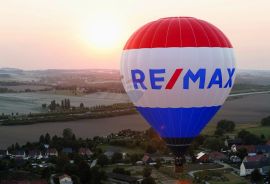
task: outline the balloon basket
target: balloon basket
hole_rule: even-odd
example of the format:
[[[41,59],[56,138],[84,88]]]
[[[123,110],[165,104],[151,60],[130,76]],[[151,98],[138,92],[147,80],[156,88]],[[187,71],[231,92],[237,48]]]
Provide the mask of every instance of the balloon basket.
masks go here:
[[[184,168],[185,158],[184,156],[177,156],[179,157],[175,157],[175,165],[174,172],[177,173],[183,173],[184,172]]]

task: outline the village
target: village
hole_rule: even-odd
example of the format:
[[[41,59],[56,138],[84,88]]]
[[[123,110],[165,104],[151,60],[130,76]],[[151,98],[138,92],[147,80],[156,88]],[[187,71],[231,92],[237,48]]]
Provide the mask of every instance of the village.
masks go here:
[[[28,143],[21,146],[17,143],[12,145],[6,150],[0,150],[0,178],[1,183],[18,183],[22,181],[31,181],[31,183],[58,183],[62,184],[83,183],[168,183],[174,183],[180,179],[185,179],[197,183],[229,183],[233,182],[240,183],[268,183],[270,171],[270,141],[262,135],[261,137],[255,135],[245,130],[241,130],[237,135],[231,135],[227,133],[234,129],[235,124],[231,121],[225,120],[221,120],[217,125],[214,135],[200,135],[194,141],[185,157],[186,161],[184,173],[174,173],[174,157],[163,141],[151,128],[143,132],[128,130],[123,130],[115,134],[111,134],[105,137],[95,137],[91,139],[85,139],[77,138],[71,129],[64,129],[62,136],[50,136],[49,134],[41,135],[38,142]]]

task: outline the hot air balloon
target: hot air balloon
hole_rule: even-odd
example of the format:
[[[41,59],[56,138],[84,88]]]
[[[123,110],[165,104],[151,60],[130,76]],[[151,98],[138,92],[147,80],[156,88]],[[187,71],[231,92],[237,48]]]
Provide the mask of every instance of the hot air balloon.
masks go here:
[[[124,87],[130,99],[134,104],[139,112],[162,138],[175,155],[175,163],[176,167],[181,168],[184,162],[184,154],[195,137],[199,135],[202,130],[221,107],[232,89],[235,77],[235,62],[232,45],[226,36],[215,26],[205,21],[191,17],[169,17],[156,20],[146,24],[137,30],[129,39],[124,47],[121,60],[121,79]]]

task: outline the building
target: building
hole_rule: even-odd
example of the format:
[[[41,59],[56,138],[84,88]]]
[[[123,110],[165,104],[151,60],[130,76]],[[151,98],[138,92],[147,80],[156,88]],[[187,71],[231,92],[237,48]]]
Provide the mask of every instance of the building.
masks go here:
[[[49,148],[46,153],[46,156],[53,157],[53,156],[56,157],[58,156],[58,151],[54,148]]]
[[[107,151],[103,153],[105,154],[103,155],[106,155],[110,160],[114,154],[114,152],[112,151]]]
[[[59,183],[62,184],[73,184],[73,182],[70,176],[67,175],[65,174],[61,176],[59,176]]]
[[[139,184],[139,179],[135,177],[130,176],[116,173],[108,173],[107,175],[109,183],[116,184]]]
[[[66,147],[67,148],[63,148],[62,152],[65,154],[69,154],[73,153],[73,152],[72,148]]]
[[[209,155],[203,152],[199,152],[201,153],[198,153],[196,157],[197,161],[202,162],[208,162],[209,160]]]
[[[244,159],[244,160],[240,166],[240,176],[245,176],[249,175],[256,169],[258,169],[261,174],[266,175],[270,170],[270,159],[265,157],[261,157],[260,161],[259,159],[258,161],[259,157],[257,157],[253,159]]]
[[[256,149],[256,153],[261,153],[269,156],[270,152],[270,145],[257,145],[255,149]]]
[[[26,154],[24,150],[18,150],[13,153],[15,154],[12,154],[15,159],[25,159],[26,158]]]
[[[84,156],[90,157],[92,154],[93,156],[93,154],[89,148],[80,148],[78,152],[79,155]]]
[[[231,145],[237,145],[235,146],[240,145],[244,144],[243,143],[241,139],[226,139],[224,143],[225,145],[226,146],[230,148],[233,146]]]
[[[147,154],[145,154],[142,159],[142,161],[144,164],[148,164],[153,162],[153,159]]]
[[[37,150],[30,150],[28,154],[28,157],[34,159],[42,159],[43,157],[41,151]]]
[[[228,160],[228,157],[224,154],[220,152],[216,151],[214,151],[208,154],[209,156],[209,160],[214,161],[214,162],[217,161],[223,161],[221,162]]]
[[[8,150],[0,150],[0,158],[3,158],[9,155],[9,154]]]
[[[266,157],[264,155],[260,154],[252,156],[246,156],[243,160],[243,162],[257,162],[263,160],[261,159],[266,159]]]
[[[237,145],[236,147],[236,151],[238,151],[240,149],[245,149],[247,152],[249,156],[253,156],[256,155],[257,151],[256,150],[256,146],[254,145]]]

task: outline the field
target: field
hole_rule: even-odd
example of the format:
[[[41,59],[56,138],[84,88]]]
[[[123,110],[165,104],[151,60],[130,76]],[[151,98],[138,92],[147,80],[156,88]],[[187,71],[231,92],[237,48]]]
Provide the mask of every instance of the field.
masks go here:
[[[137,114],[129,115],[110,118],[72,121],[68,122],[54,123],[45,123],[21,126],[0,126],[0,148],[4,148],[9,145],[17,142],[22,143],[38,140],[39,136],[48,132],[52,135],[61,135],[64,128],[71,128],[78,137],[84,137],[82,138],[97,136],[105,136],[111,133],[115,133],[121,130],[126,129],[138,130],[141,131],[147,129],[149,126],[143,118]],[[262,118],[270,115],[270,94],[258,94],[247,96],[229,99],[205,129],[203,133],[214,133],[216,122],[222,119],[227,119],[235,121],[237,123],[236,127],[236,131],[243,129],[251,130],[260,134],[260,128],[251,128],[258,126],[258,124]],[[96,93],[92,95],[99,98],[92,99],[92,102],[102,102],[104,103],[115,102],[113,95],[105,93]],[[116,102],[120,102],[121,96],[114,95],[119,98]],[[14,100],[12,105],[16,104],[16,100]],[[22,105],[21,108],[23,109],[27,108]],[[4,108],[1,103],[0,109]],[[266,128],[261,130],[267,132]],[[86,100],[91,101],[91,98]]]
[[[100,148],[104,151],[107,152],[105,151],[120,152],[124,152],[130,154],[144,154],[144,150],[140,149],[142,148],[137,147],[133,148],[135,147],[130,148],[118,146],[112,146],[104,144],[103,145],[99,145],[98,148]]]
[[[44,92],[31,92],[29,93],[0,93],[0,113],[13,113],[11,112],[18,113],[28,113],[32,112],[33,113],[42,112],[41,104],[45,103],[49,104],[52,100],[56,100],[59,104],[64,98],[69,98],[71,102],[71,105],[75,106],[79,106],[80,103],[83,103],[87,107],[98,105],[108,105],[116,103],[124,103],[129,102],[128,97],[124,94],[112,93],[100,92],[87,95],[81,96],[68,95],[56,92],[50,92],[52,93]]]
[[[257,134],[255,135],[261,136],[262,134],[268,139],[270,139],[270,127],[260,126],[256,127],[247,128],[246,130],[251,132],[252,133]]]

